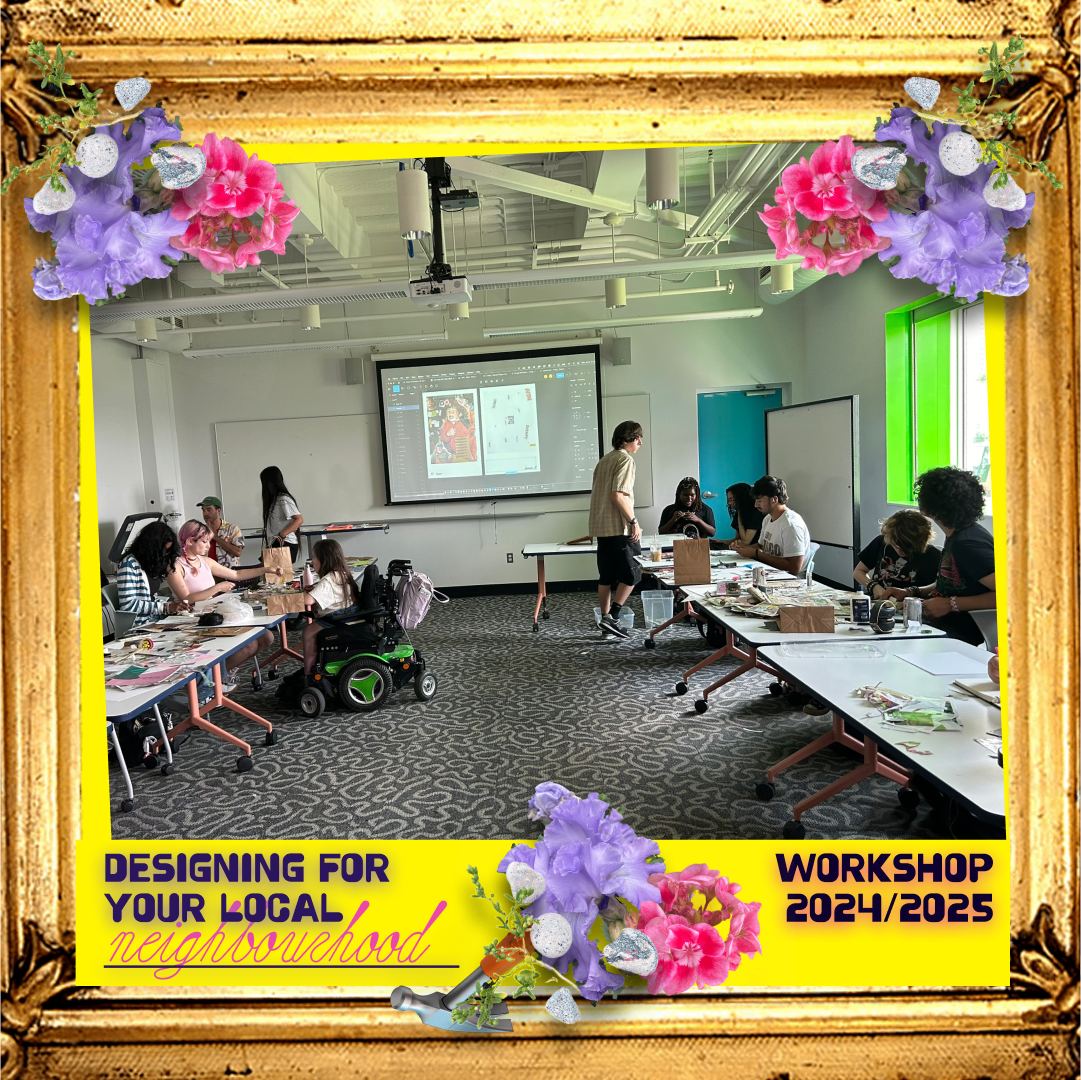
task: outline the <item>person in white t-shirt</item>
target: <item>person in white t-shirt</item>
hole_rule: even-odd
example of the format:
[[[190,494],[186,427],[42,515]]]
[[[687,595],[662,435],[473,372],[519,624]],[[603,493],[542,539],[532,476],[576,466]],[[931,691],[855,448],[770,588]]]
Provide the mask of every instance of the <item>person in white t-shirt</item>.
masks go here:
[[[753,486],[754,506],[764,515],[758,540],[755,545],[732,544],[733,548],[743,557],[753,558],[775,568],[798,576],[810,551],[810,538],[809,531],[802,517],[787,507],[788,492],[784,480],[768,475],[760,478]]]
[[[306,594],[317,616],[345,612],[361,604],[358,587],[345,559],[343,551],[339,543],[333,540],[321,540],[315,544],[312,550],[312,567],[321,578]],[[326,620],[317,617],[305,627],[303,633],[304,673],[309,674],[317,656],[317,638],[322,629],[331,624]]]

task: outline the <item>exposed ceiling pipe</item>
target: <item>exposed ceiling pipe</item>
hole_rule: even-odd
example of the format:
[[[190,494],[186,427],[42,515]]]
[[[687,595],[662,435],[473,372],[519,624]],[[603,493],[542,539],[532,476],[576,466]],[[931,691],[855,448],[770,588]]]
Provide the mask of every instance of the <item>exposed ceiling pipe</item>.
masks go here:
[[[771,274],[760,279],[758,287],[758,296],[764,302],[771,305],[782,304],[827,276],[826,272],[813,269],[804,269],[797,267],[794,271],[794,289],[790,292],[775,294],[771,292]]]
[[[580,330],[602,330],[609,328],[682,322],[752,318],[761,315],[762,307],[724,309],[716,311],[695,312],[648,316],[626,316],[610,319],[588,321],[500,328],[485,328],[482,335],[488,339]]]

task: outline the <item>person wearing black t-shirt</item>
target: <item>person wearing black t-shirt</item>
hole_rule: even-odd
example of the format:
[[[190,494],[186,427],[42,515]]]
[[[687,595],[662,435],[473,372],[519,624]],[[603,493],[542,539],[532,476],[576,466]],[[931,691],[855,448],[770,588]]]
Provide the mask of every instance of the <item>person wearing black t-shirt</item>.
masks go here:
[[[927,471],[917,479],[915,486],[920,511],[930,517],[946,536],[936,581],[929,587],[890,588],[888,595],[901,598],[906,595],[923,596],[925,621],[944,630],[949,636],[977,645],[983,645],[983,636],[969,612],[996,608],[994,547],[992,535],[978,523],[984,508],[984,491],[974,473],[952,467],[942,467]]]
[[[904,589],[915,586],[925,586],[934,583],[938,573],[941,550],[929,544],[933,534],[930,520],[917,510],[903,510],[882,522],[880,534],[860,552],[853,578],[875,599],[884,598],[890,588]]]
[[[674,501],[662,510],[658,532],[662,534],[683,533],[688,526],[695,526],[700,538],[711,538],[716,532],[715,519],[712,509],[703,503],[698,482],[694,477],[685,477],[678,485]]]

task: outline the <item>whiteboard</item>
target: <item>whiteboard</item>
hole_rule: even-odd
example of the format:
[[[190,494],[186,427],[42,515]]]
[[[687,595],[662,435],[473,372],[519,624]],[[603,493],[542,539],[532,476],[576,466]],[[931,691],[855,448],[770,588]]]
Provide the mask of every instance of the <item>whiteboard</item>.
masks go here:
[[[483,517],[493,515],[491,502],[455,503],[453,508],[434,505],[388,508],[385,503],[382,439],[378,413],[247,421],[220,422],[214,425],[220,489],[227,519],[245,529],[262,528],[260,472],[270,464],[280,467],[287,486],[295,497],[306,525],[349,520],[396,521]],[[623,419],[634,418],[643,425],[645,444],[636,456],[635,506],[653,505],[648,395],[603,399],[602,407],[608,432]],[[589,508],[589,495],[498,501],[499,516],[578,511]],[[608,416],[616,417],[610,428]]]
[[[765,412],[767,473],[785,480],[789,495],[789,505],[806,521],[812,541],[824,545],[859,550],[859,462],[858,395],[783,407]]]

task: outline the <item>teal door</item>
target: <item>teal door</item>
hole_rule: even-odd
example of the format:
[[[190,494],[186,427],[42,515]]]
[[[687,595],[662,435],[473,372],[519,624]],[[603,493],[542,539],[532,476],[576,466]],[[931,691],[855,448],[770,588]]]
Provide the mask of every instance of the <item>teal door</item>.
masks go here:
[[[699,462],[699,479],[703,493],[710,492],[717,497],[707,500],[717,519],[718,537],[727,538],[730,534],[724,493],[728,487],[737,482],[753,483],[765,473],[765,432],[764,411],[782,406],[782,396],[779,388],[766,392],[741,390],[701,392],[697,396]]]

